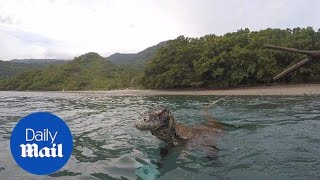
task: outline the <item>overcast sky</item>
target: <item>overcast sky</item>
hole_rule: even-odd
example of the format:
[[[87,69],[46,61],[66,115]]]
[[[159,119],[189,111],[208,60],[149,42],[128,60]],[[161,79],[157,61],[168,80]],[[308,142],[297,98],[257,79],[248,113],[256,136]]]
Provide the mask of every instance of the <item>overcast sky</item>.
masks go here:
[[[247,27],[252,30],[258,30],[268,28],[288,28],[312,26],[316,31],[320,26],[320,1],[316,0],[0,0],[0,59],[7,60],[18,58],[69,58],[93,51],[105,56],[116,52],[129,53],[134,53],[165,40],[173,39],[180,35],[192,37],[198,37],[208,34],[215,34],[220,35]]]

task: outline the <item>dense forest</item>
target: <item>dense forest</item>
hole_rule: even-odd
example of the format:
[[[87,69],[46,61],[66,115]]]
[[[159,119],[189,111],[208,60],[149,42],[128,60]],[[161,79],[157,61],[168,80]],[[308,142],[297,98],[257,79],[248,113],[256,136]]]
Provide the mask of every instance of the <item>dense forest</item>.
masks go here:
[[[115,54],[107,58],[102,57],[96,53],[88,53],[75,58],[71,61],[47,66],[40,69],[32,69],[13,76],[0,78],[0,90],[103,90],[127,88],[126,87],[159,89],[178,88],[208,88],[233,87],[247,85],[267,84],[272,82],[272,77],[291,65],[302,59],[304,55],[267,49],[263,47],[268,44],[308,50],[320,50],[320,30],[315,31],[310,27],[305,28],[283,29],[269,29],[258,31],[252,31],[245,29],[219,36],[215,35],[208,35],[198,38],[191,38],[180,36],[176,39],[164,42],[136,54]],[[293,72],[279,81],[281,82],[292,83],[320,82],[320,61],[313,61]]]
[[[228,33],[222,36],[209,35],[199,38],[189,38],[181,36],[174,40],[168,42],[166,46],[160,49],[148,64],[146,64],[142,80],[142,85],[147,88],[178,88],[201,87],[233,87],[241,85],[253,85],[270,83],[273,77],[290,65],[291,65],[304,58],[303,55],[266,49],[264,46],[270,44],[295,48],[309,50],[320,49],[320,29],[316,32],[310,27],[306,28],[298,28],[282,30],[280,29],[270,29],[262,30],[257,32],[246,29],[232,33]],[[311,82],[320,82],[320,62],[311,62],[288,76],[282,79],[283,82],[294,82],[298,83]]]

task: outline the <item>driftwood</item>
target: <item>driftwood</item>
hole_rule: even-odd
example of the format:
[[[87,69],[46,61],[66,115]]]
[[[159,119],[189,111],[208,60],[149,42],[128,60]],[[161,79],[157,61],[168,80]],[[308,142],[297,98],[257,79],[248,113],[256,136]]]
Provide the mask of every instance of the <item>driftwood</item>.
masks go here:
[[[275,81],[286,75],[296,69],[300,67],[308,62],[312,60],[316,60],[320,59],[320,51],[312,51],[302,50],[291,48],[277,46],[269,45],[264,46],[269,49],[271,49],[283,51],[291,52],[295,53],[304,54],[308,56],[308,57],[286,69],[272,79]]]

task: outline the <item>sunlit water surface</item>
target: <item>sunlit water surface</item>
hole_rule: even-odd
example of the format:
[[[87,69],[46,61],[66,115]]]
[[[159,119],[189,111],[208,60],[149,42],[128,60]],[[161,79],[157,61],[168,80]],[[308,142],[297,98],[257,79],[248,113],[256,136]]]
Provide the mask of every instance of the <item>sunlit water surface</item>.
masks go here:
[[[158,107],[166,107],[171,110],[178,122],[191,125],[200,124],[205,121],[202,114],[203,108],[210,102],[220,98],[215,96],[113,96],[103,93],[66,93],[44,92],[0,92],[0,179],[195,179],[200,180],[211,179],[320,179],[320,96],[282,97],[226,97],[209,112],[221,121],[238,127],[227,132],[221,136],[212,138],[219,150],[216,158],[210,160],[202,155],[181,147],[176,148],[166,157],[162,169],[156,165],[160,158],[159,151],[165,144],[157,139],[148,132],[143,132],[134,128],[133,123],[144,112],[151,108]],[[74,142],[73,154],[66,165],[59,171],[49,176],[35,176],[24,171],[15,163],[11,155],[9,145],[10,135],[15,124],[24,116],[37,111],[52,112],[65,120],[72,131]]]

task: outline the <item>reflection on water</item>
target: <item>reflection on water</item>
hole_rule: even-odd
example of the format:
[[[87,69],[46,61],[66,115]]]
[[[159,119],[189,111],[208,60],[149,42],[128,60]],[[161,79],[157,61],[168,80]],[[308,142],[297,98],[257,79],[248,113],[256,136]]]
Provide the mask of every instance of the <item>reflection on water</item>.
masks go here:
[[[162,168],[158,168],[157,164],[160,158],[159,152],[161,147],[165,145],[149,133],[140,131],[133,127],[133,123],[144,112],[151,108],[162,106],[166,107],[172,111],[177,121],[187,124],[199,124],[203,122],[202,110],[205,105],[219,97],[211,96],[112,96],[102,93],[65,93],[43,92],[0,92],[0,179],[159,179],[281,179],[319,179],[320,159],[320,96],[306,97],[228,97],[217,106],[211,109],[211,113],[221,121],[238,127],[219,137],[212,137],[217,146],[220,150],[217,158],[210,160],[203,156],[182,147],[175,148],[165,160]],[[32,175],[25,172],[15,164],[9,149],[9,140],[12,129],[20,118],[37,111],[46,111],[54,113],[65,120],[73,133],[74,143],[73,154],[66,166],[58,172],[46,177]]]

